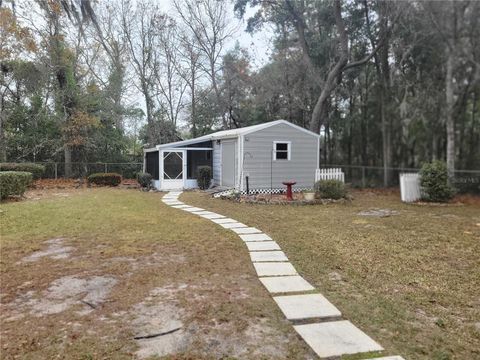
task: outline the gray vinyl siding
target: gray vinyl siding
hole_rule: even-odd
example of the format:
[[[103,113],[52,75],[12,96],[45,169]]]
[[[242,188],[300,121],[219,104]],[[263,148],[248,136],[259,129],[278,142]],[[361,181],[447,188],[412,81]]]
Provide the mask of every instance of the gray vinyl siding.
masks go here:
[[[221,146],[219,142],[217,145],[217,141],[213,141],[213,153],[212,157],[213,163],[212,161],[213,170],[212,168],[213,178],[213,184],[219,186],[221,183],[221,175],[222,161],[222,157]]]
[[[273,188],[284,188],[283,181],[290,180],[298,182],[294,187],[312,187],[314,182],[315,170],[317,166],[318,138],[314,136],[292,127],[285,124],[280,124],[245,135],[244,144],[244,162],[243,173],[249,175],[249,184],[251,189],[270,188],[271,178],[271,159],[274,141],[291,141],[291,160],[278,160],[272,162]]]

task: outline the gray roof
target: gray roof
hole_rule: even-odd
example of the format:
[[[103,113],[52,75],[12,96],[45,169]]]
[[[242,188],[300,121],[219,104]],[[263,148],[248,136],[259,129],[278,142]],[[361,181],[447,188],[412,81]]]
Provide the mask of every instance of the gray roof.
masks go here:
[[[158,145],[154,148],[149,149],[145,149],[145,151],[154,151],[160,149],[175,147],[180,147],[202,142],[222,139],[233,138],[244,135],[254,132],[279,124],[285,124],[302,131],[306,132],[315,137],[319,137],[319,135],[313,132],[291,123],[285,120],[277,120],[275,121],[269,122],[251,126],[240,128],[228,130],[224,130],[220,131],[214,133],[191,139]]]

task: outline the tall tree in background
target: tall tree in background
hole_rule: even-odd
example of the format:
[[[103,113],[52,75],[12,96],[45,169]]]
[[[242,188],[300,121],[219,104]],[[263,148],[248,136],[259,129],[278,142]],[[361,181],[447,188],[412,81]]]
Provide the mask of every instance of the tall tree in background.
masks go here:
[[[447,166],[450,176],[453,176],[455,168],[455,159],[457,155],[456,136],[456,118],[460,113],[456,107],[465,98],[461,95],[468,93],[468,89],[478,81],[479,74],[478,49],[478,24],[480,13],[480,4],[475,1],[456,1],[450,0],[442,2],[434,2],[430,1],[423,4],[429,16],[434,31],[439,35],[438,40],[443,46],[445,55],[445,102],[446,152]]]
[[[191,33],[195,39],[195,45],[198,49],[206,58],[206,65],[203,70],[207,73],[211,81],[211,85],[216,97],[217,106],[222,117],[222,124],[224,129],[228,128],[224,107],[221,101],[222,99],[221,92],[218,83],[218,78],[220,70],[221,58],[223,52],[227,41],[232,35],[235,29],[229,24],[226,11],[228,3],[223,1],[209,0],[198,1],[194,0],[174,0],[174,6],[183,22],[184,26],[190,29]]]
[[[179,54],[178,73],[184,80],[189,88],[190,96],[189,113],[192,138],[198,135],[197,113],[196,109],[197,103],[196,95],[199,81],[202,76],[202,71],[201,71],[203,59],[200,50],[197,49],[194,36],[187,31],[181,30],[179,42]]]
[[[156,123],[155,115],[158,110],[158,105],[156,97],[158,76],[161,72],[160,65],[160,55],[158,51],[161,45],[161,39],[160,35],[165,29],[167,19],[165,15],[159,11],[158,6],[145,0],[139,1],[134,5],[130,0],[122,0],[121,9],[122,29],[127,42],[128,49],[132,67],[137,78],[136,87],[142,95],[145,103],[147,127],[147,142],[152,146],[162,142],[163,128]]]

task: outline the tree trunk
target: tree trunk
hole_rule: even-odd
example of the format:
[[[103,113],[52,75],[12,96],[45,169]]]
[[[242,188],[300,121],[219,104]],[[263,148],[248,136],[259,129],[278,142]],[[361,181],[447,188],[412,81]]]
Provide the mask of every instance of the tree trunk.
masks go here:
[[[4,129],[5,128],[6,114],[4,110],[4,101],[3,96],[1,100],[2,102],[0,112],[0,162],[6,162],[6,157],[7,159],[6,152],[6,141]]]
[[[191,117],[192,131],[192,135],[195,139],[197,136],[196,112],[195,87],[195,74],[196,73],[192,72],[191,83]]]
[[[453,114],[455,100],[453,87],[454,87],[453,81],[454,55],[449,46],[447,46],[446,80],[445,95],[446,93],[446,131],[447,139],[446,154],[447,166],[449,177],[453,177],[455,168],[455,122]]]
[[[64,174],[65,178],[70,178],[72,175],[72,164],[71,160],[72,156],[72,150],[70,146],[69,145],[65,145],[64,148],[64,162],[65,160]]]

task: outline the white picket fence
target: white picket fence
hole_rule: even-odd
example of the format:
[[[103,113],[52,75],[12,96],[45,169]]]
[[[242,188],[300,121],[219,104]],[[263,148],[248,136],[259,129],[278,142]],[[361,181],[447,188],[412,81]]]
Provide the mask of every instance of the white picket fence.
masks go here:
[[[400,176],[400,180],[401,200],[404,202],[413,202],[417,201],[421,199],[420,175],[417,173],[401,173]]]
[[[344,174],[341,169],[342,168],[325,168],[323,169],[316,169],[315,176],[315,182],[319,181],[320,180],[337,180],[341,181],[345,184],[345,178]]]

